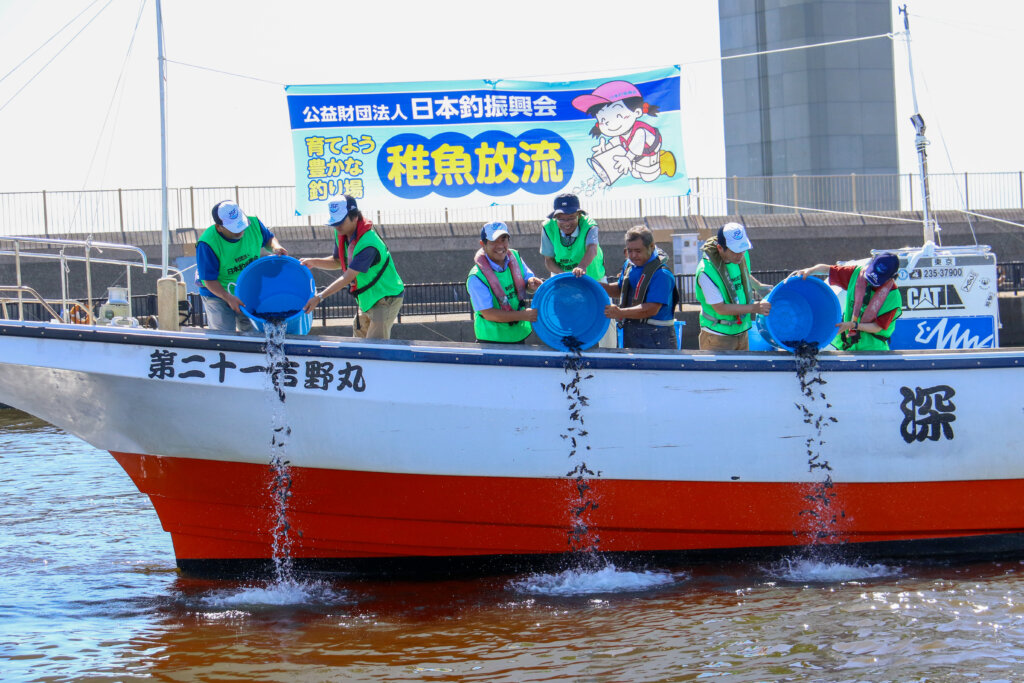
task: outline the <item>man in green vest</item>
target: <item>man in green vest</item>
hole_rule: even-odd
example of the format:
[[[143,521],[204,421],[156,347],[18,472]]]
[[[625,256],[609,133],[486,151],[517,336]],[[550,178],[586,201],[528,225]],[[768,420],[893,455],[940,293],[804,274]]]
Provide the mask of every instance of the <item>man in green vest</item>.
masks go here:
[[[551,275],[555,275],[565,272],[571,272],[577,277],[587,274],[600,282],[605,282],[604,256],[598,241],[598,227],[596,222],[581,209],[578,197],[573,194],[562,194],[554,199],[554,210],[548,216],[548,220],[542,224],[542,239],[540,252]]]
[[[329,225],[336,229],[337,239],[332,257],[300,259],[306,267],[330,270],[344,269],[344,274],[308,300],[303,310],[309,314],[328,296],[347,287],[357,300],[358,308],[353,323],[353,336],[370,339],[390,339],[391,331],[404,299],[404,283],[399,275],[387,246],[373,228],[372,222],[365,220],[352,195],[340,195],[328,199]]]
[[[707,240],[701,249],[702,257],[695,272],[695,295],[701,307],[700,319],[699,348],[703,350],[749,350],[748,334],[754,314],[768,315],[772,306],[769,302],[755,300],[771,291],[771,286],[760,283],[751,275],[749,252],[752,246],[745,227],[737,222],[722,225],[716,236]]]
[[[526,307],[526,297],[540,287],[542,282],[525,263],[517,251],[509,247],[509,231],[504,223],[497,221],[482,226],[480,242],[481,248],[474,257],[474,264],[467,279],[467,286],[474,312],[474,331],[478,341],[493,343],[521,343],[533,332],[531,323],[537,321],[537,310]]]
[[[604,255],[599,243],[599,231],[597,223],[581,208],[578,196],[567,193],[558,195],[554,201],[553,210],[542,225],[540,253],[544,256],[545,265],[552,276],[571,271],[577,278],[587,274],[602,284],[606,282]],[[600,348],[614,348],[616,344],[616,328],[610,325],[606,333],[599,343]]]
[[[197,273],[209,330],[254,335],[256,331],[252,321],[242,313],[241,308],[244,304],[233,292],[238,277],[246,265],[260,257],[262,248],[277,255],[286,255],[287,251],[257,217],[244,215],[234,201],[224,200],[215,205],[212,210],[214,224],[208,227],[199,238],[196,248]]]
[[[899,258],[895,253],[883,252],[874,256],[866,266],[856,265],[834,265],[820,264],[798,271],[793,274],[804,278],[811,276],[827,277],[830,285],[846,289],[843,321],[837,324],[838,336],[831,344],[837,348],[850,351],[870,351],[889,350],[889,340],[895,328],[895,321],[902,313],[902,298],[894,279],[899,271]]]

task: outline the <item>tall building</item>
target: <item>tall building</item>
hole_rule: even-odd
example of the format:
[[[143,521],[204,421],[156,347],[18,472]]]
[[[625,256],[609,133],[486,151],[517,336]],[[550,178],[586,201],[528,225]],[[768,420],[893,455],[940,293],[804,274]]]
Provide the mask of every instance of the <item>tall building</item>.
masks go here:
[[[897,148],[892,40],[882,39],[722,60],[725,142],[729,197],[753,202],[845,210],[882,210],[899,208]],[[718,0],[722,57],[887,33],[892,30],[890,0]],[[730,213],[751,213],[792,211],[749,203],[730,204]],[[834,182],[803,182],[793,176],[837,176]]]

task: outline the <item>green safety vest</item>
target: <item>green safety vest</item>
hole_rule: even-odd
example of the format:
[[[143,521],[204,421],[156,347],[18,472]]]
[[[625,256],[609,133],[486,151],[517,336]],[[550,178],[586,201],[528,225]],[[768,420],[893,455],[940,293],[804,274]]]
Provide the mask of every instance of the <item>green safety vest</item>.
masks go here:
[[[898,288],[894,286],[889,292],[878,313],[878,317],[893,310],[897,311],[893,321],[888,328],[875,333],[871,333],[860,330],[857,342],[844,348],[843,334],[838,335],[831,344],[839,349],[851,351],[868,351],[889,350],[889,340],[895,328],[896,319],[902,315],[902,298]],[[857,311],[856,317],[858,322],[864,310],[876,294],[875,290],[870,290],[868,298],[859,307],[855,306],[854,300],[857,281],[862,272],[863,267],[857,267],[852,275],[847,288],[844,310],[844,322],[854,321],[853,312]]]
[[[751,326],[751,314],[742,314],[740,324],[735,323],[737,316],[733,315],[722,315],[715,311],[711,305],[707,303],[702,290],[698,283],[695,287],[695,295],[701,306],[700,326],[718,333],[728,335],[734,335],[745,333]],[[729,304],[748,304],[748,299],[742,285],[741,269],[738,264],[726,263],[726,269],[736,291],[737,301],[730,301],[727,290],[719,272],[705,255],[701,260],[696,270],[695,277],[695,283],[703,272],[707,274],[722,295],[723,302]],[[744,252],[743,256],[748,270],[750,269],[749,252]]]
[[[198,241],[207,244],[218,258],[220,265],[218,280],[225,290],[230,291],[229,286],[237,281],[239,274],[250,263],[260,257],[263,244],[263,238],[259,219],[251,215],[248,219],[248,225],[237,241],[232,242],[223,237],[217,230],[216,225],[209,226],[200,237]]]
[[[390,296],[397,296],[404,293],[404,283],[399,275],[386,245],[376,232],[371,229],[361,235],[354,246],[350,248],[351,254],[345,263],[351,263],[355,256],[364,249],[372,246],[377,249],[380,259],[364,273],[357,275],[352,292],[356,296],[360,310],[366,312],[382,298]]]
[[[533,327],[529,321],[499,322],[490,321],[484,318],[479,311],[474,311],[474,331],[478,341],[487,342],[518,343],[529,337]],[[499,283],[503,287],[512,310],[521,310],[524,306],[517,296],[510,266],[501,271],[494,271]],[[490,286],[485,275],[481,272],[479,266],[474,265],[467,279],[467,290],[472,277],[476,277],[486,285],[490,292]],[[526,269],[521,258],[516,250],[509,249],[510,254],[517,260],[521,272],[525,273]],[[500,310],[500,302],[491,290],[492,307]]]
[[[596,222],[588,216],[581,215],[579,221],[579,234],[576,240],[569,246],[562,245],[561,232],[555,219],[551,219],[544,223],[543,230],[554,247],[554,255],[553,259],[565,272],[571,272],[584,258],[587,246],[586,239],[591,229],[596,228]],[[597,247],[597,252],[595,257],[587,267],[586,274],[601,282],[606,275],[603,252],[599,244]]]

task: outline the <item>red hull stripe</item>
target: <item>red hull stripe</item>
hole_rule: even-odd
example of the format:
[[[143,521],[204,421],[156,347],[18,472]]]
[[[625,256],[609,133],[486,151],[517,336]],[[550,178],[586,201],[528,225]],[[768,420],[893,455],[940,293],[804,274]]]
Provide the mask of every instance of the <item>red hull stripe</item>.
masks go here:
[[[290,514],[294,558],[377,558],[559,553],[567,551],[574,489],[572,480],[440,476],[294,468]],[[756,548],[800,545],[816,537],[808,496],[819,492],[812,484],[593,479],[590,494],[599,507],[586,520],[605,551],[672,551]],[[142,492],[149,495],[165,529],[171,534],[178,560],[264,559],[271,557],[272,504],[269,466],[208,460],[112,453]],[[832,502],[818,517],[836,517],[836,523],[818,526],[837,533],[836,540],[852,543],[949,538],[1024,531],[1024,479],[948,482],[834,484]]]

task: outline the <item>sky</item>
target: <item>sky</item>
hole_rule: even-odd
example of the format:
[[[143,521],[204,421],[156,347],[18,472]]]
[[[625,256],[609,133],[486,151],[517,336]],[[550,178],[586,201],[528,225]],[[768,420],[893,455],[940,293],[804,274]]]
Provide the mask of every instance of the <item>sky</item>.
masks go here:
[[[555,80],[571,75],[591,77],[682,64],[682,112],[685,162],[689,176],[725,176],[717,0],[647,0],[617,9],[616,3],[522,0],[505,3],[454,0],[358,3],[309,0],[163,0],[166,58],[169,186],[293,185],[295,178],[283,85],[500,78]],[[155,0],[0,0],[0,192],[160,187],[160,161]],[[931,173],[1024,170],[1024,136],[1011,124],[1021,115],[1024,92],[1016,81],[1024,50],[1016,34],[1024,19],[1024,3],[1014,0],[908,0],[919,109],[927,121]],[[906,51],[901,37],[894,47],[901,173],[916,172]],[[903,29],[894,4],[894,31]]]

